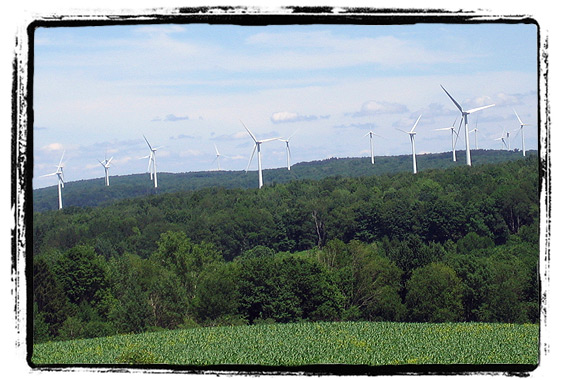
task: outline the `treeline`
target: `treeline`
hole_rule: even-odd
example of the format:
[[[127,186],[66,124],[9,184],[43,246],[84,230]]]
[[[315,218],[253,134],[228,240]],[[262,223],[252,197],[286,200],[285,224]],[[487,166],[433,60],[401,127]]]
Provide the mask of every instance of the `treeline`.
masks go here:
[[[107,206],[118,200],[160,194],[214,187],[249,189],[258,187],[257,170],[242,171],[212,171],[177,173],[159,173],[159,187],[155,189],[147,174],[136,174],[110,177],[111,186],[105,187],[103,178],[77,181],[66,183],[63,192],[63,207],[93,207],[103,205]],[[409,154],[402,156],[385,156],[375,157],[375,164],[371,166],[369,158],[336,158],[293,164],[291,172],[284,168],[263,170],[265,184],[270,185],[304,179],[319,180],[329,176],[355,177],[412,172],[412,158]],[[465,165],[463,161],[452,162],[450,152],[418,155],[418,170],[442,169]],[[522,155],[519,151],[475,150],[473,154],[473,164],[478,165],[492,163],[499,163],[511,160],[522,160]],[[56,186],[33,190],[33,203],[34,211],[40,212],[57,209],[58,204]],[[537,151],[528,151],[526,155],[536,155]],[[464,152],[458,152],[460,158],[464,158]]]
[[[326,320],[539,322],[538,258],[539,254],[539,179],[537,159],[531,158],[500,164],[426,171],[417,175],[401,174],[355,178],[330,177],[319,181],[302,180],[250,190],[213,188],[122,201],[106,208],[73,208],[33,214],[33,250],[34,340],[43,341],[205,325]]]

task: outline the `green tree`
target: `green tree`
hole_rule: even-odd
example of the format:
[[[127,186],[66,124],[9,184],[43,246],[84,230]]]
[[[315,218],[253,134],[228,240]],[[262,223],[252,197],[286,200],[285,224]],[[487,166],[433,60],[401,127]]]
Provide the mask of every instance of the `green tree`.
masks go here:
[[[34,257],[33,266],[33,295],[34,303],[37,307],[37,312],[35,315],[39,320],[33,322],[42,327],[37,332],[42,334],[43,323],[48,326],[48,334],[44,336],[57,336],[60,328],[67,317],[69,310],[68,299],[59,280],[47,262],[43,257]]]
[[[490,270],[486,292],[485,301],[480,307],[478,313],[481,321],[515,323],[523,323],[528,321],[528,306],[524,303],[525,297],[525,290],[528,284],[528,272],[523,262],[518,258],[504,251],[500,251],[487,259],[487,264]]]
[[[379,255],[375,246],[363,246],[361,243],[353,241],[349,245],[352,255],[353,279],[353,289],[351,297],[351,304],[359,309],[363,318],[367,320],[382,321],[398,321],[404,318],[406,311],[400,295],[402,271],[397,266],[384,256]]]
[[[203,271],[201,280],[196,290],[195,305],[195,310],[199,321],[203,323],[215,321],[221,319],[236,317],[238,315],[239,295],[236,286],[237,284],[238,266],[232,263],[226,264],[217,263],[209,266]]]
[[[415,269],[411,277],[407,283],[406,305],[409,311],[410,319],[416,322],[457,322],[462,320],[463,314],[462,296],[463,289],[461,285],[461,281],[452,268],[442,263],[432,263],[423,267]]]
[[[78,245],[68,250],[58,261],[55,271],[70,302],[77,305],[84,301],[93,304],[100,300],[101,291],[107,287],[107,283],[104,259],[96,254],[93,247],[86,245]]]

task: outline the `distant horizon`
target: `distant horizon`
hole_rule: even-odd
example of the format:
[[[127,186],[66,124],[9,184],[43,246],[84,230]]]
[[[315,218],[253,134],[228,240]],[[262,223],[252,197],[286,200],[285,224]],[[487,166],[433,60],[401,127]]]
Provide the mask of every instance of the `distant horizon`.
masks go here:
[[[172,175],[176,174],[207,173],[220,173],[224,172],[233,173],[241,172],[245,173],[246,169],[226,169],[222,168],[221,170],[214,169],[191,171],[158,171],[159,175],[165,174]],[[314,162],[320,162],[332,160],[345,160],[350,159],[359,160],[363,159],[370,160],[370,156],[357,156],[355,157],[331,157],[320,159],[316,159],[308,161],[302,161],[291,164],[291,167],[302,164],[306,164]],[[110,171],[110,178],[131,176],[134,175],[149,175],[149,172],[138,172],[112,175]],[[456,164],[465,165],[464,158],[465,149],[456,150],[458,160]],[[430,155],[451,155],[453,151],[445,151],[443,152],[434,152],[418,153],[417,156]],[[84,181],[103,180],[104,175],[98,177],[86,178],[65,182],[65,184]],[[411,158],[411,154],[401,154],[397,155],[374,155],[375,159],[389,157],[401,157],[405,156]],[[53,184],[41,187],[33,187],[33,190],[37,190],[51,188],[57,186],[56,179]],[[276,167],[264,168],[264,172],[276,170],[286,169],[285,165]],[[505,149],[483,149],[480,148],[476,149],[472,149],[472,151],[508,151]],[[526,149],[526,155],[529,152],[535,152],[539,149]],[[511,149],[510,152],[517,153],[521,153],[521,150],[517,149]],[[253,169],[249,169],[248,172],[251,173],[257,172],[257,168]],[[368,163],[369,167],[372,164]]]

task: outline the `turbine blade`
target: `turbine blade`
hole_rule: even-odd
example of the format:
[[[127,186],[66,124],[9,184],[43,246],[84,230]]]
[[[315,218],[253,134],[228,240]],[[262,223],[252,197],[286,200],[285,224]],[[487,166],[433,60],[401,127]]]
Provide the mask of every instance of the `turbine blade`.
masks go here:
[[[489,108],[494,106],[496,104],[492,104],[490,105],[484,106],[476,108],[466,111],[468,114],[484,109]]]
[[[217,156],[221,155],[220,154],[216,145],[215,143],[214,145],[216,153]]]
[[[520,124],[521,125],[525,125],[520,118],[517,113],[515,109],[513,109],[514,112]]]
[[[153,150],[150,144],[144,135],[143,136],[146,142],[150,149],[151,150]]]
[[[60,160],[58,167],[61,167],[62,165],[63,159],[65,152],[64,150]]]
[[[289,140],[296,134],[298,130],[295,130],[290,136],[287,140],[287,141],[291,141]]]
[[[460,117],[460,124],[459,126],[456,135],[457,133],[457,139],[456,137],[455,145],[457,144],[458,138],[460,134],[460,130],[462,125],[463,117]]]
[[[413,132],[417,125],[422,115],[420,115],[416,121],[414,125],[410,131],[411,132]]]
[[[394,129],[398,129],[396,130],[400,131],[404,133],[409,134],[409,132],[396,128]]]
[[[251,163],[252,160],[257,147],[257,144],[255,144],[247,166],[246,171],[247,172]]]
[[[55,172],[53,173],[47,174],[39,176],[39,178],[44,177],[57,175],[59,173]]]
[[[254,141],[255,142],[257,142],[258,141],[251,131],[247,128],[245,124],[240,120],[240,121],[244,127],[250,135]]]
[[[113,158],[112,156],[107,162],[107,165],[109,165]]]
[[[272,141],[276,140],[280,140],[280,137],[275,137],[277,138],[272,138],[261,140],[260,140],[257,142],[263,143]]]
[[[458,108],[461,113],[463,113],[463,109],[462,108],[459,104],[447,91],[442,85],[440,85],[441,87],[448,96],[456,106]]]
[[[451,130],[452,128],[453,127],[449,127],[445,128],[433,129],[436,131]]]

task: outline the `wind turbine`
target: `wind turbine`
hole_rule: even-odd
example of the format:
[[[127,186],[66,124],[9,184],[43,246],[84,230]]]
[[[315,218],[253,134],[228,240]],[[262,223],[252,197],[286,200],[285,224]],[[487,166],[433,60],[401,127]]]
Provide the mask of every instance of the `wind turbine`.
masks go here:
[[[368,133],[363,136],[369,136],[370,140],[370,144],[371,160],[371,164],[374,164],[374,158],[373,141],[373,135],[378,136],[373,131],[369,131]]]
[[[505,136],[508,137],[509,133],[503,130],[501,136],[501,137],[495,139],[495,141],[496,141],[500,140],[502,143],[504,148],[505,146],[507,150],[509,150],[509,146],[505,137]]]
[[[436,131],[445,130],[451,130],[452,140],[452,157],[454,162],[456,162],[456,148],[455,150],[456,143],[458,136],[458,132],[455,131],[455,127],[454,126],[457,119],[456,119],[453,124],[452,127],[443,128],[435,129]]]
[[[410,136],[412,149],[413,163],[413,173],[416,174],[417,172],[416,158],[415,147],[414,138],[416,134],[414,131],[422,115],[420,115],[412,128],[409,132],[403,130],[397,129],[402,132],[406,133]]]
[[[255,145],[247,167],[246,172],[248,170],[255,151],[257,151],[258,165],[258,171],[259,183],[258,187],[261,188],[263,185],[262,171],[261,150],[261,144],[267,142],[276,140],[280,140],[280,137],[273,138],[261,140],[257,140],[251,131],[246,127],[244,123],[240,120],[240,121],[254,141]]]
[[[286,146],[287,158],[287,168],[289,171],[291,170],[290,163],[291,154],[289,144],[290,140],[294,135],[297,132],[295,131],[290,137],[285,140],[283,139],[279,139],[280,141],[285,142]]]
[[[217,161],[217,163],[218,169],[216,170],[220,171],[221,170],[220,165],[220,156],[222,156],[219,152],[218,148],[217,147],[215,143],[214,145],[216,153],[216,159],[213,161]]]
[[[478,121],[478,116],[477,116],[475,128],[472,130],[470,130],[470,132],[474,132],[475,149],[476,150],[478,149],[477,140],[478,127],[477,129]]]
[[[104,161],[100,161],[99,159],[100,164],[104,167],[105,171],[105,185],[108,186],[109,186],[109,171],[110,163],[113,158],[112,156],[110,159],[106,159],[106,157]]]
[[[158,186],[157,178],[156,161],[156,152],[158,148],[153,148],[150,144],[145,136],[143,135],[144,138],[150,150],[150,154],[147,156],[142,158],[149,158],[148,169],[150,173],[150,177],[154,182],[154,187],[157,188]]]
[[[514,112],[520,124],[520,128],[522,144],[522,151],[524,158],[525,156],[525,151],[524,136],[523,126],[527,126],[530,124],[525,124],[523,123],[518,115],[514,109]]]
[[[458,109],[461,113],[461,116],[465,123],[465,132],[466,154],[466,164],[471,166],[471,160],[469,140],[469,135],[468,120],[467,116],[472,113],[477,111],[491,107],[496,104],[493,104],[472,109],[468,110],[464,110],[457,102],[447,91],[442,85],[440,85],[444,91],[453,102]]]
[[[57,175],[58,179],[58,208],[62,210],[62,188],[64,188],[64,184],[63,163],[63,159],[65,152],[63,152],[62,156],[58,165],[57,168],[56,172],[48,174],[41,176],[42,177]]]

